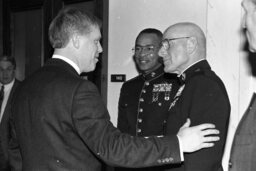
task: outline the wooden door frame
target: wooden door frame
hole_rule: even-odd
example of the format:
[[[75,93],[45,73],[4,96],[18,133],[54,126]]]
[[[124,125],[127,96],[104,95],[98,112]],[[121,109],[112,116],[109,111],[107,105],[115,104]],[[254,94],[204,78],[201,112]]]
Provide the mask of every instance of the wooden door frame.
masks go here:
[[[108,53],[107,48],[108,50],[108,0],[21,0],[3,0],[3,54],[8,55],[12,55],[11,34],[11,13],[16,12],[34,9],[42,9],[43,13],[43,61],[45,61],[52,56],[53,50],[48,40],[48,28],[51,21],[56,15],[61,8],[66,4],[79,3],[77,2],[95,1],[95,15],[103,21],[103,36],[102,44],[104,49],[104,53],[102,55],[100,66],[101,68],[96,74],[97,79],[96,82],[101,93],[104,102],[107,103],[107,73]]]
[[[18,0],[4,0],[3,3],[3,34],[3,53],[7,55],[11,55],[11,33],[10,29],[11,21],[11,14],[14,12],[24,11],[34,9],[41,9],[43,12],[43,24],[42,22],[43,28],[43,46],[44,60],[47,60],[50,56],[51,51],[52,53],[52,49],[48,41],[48,28],[50,23],[52,19],[56,14],[59,9],[61,9],[63,4],[61,0],[26,0],[22,1]]]

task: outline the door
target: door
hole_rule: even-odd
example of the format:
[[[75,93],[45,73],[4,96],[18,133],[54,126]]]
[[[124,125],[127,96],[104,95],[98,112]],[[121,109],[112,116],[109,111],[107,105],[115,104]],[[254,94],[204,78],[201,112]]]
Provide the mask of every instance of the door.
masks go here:
[[[89,11],[93,13],[101,19],[103,15],[103,0],[28,0],[24,1],[16,0],[3,0],[3,6],[7,8],[4,11],[4,22],[8,25],[4,25],[3,40],[4,53],[8,55],[12,55],[16,58],[17,64],[17,78],[22,80],[34,72],[39,68],[44,65],[44,62],[52,56],[53,50],[50,45],[48,39],[48,28],[51,21],[56,15],[61,8],[65,6],[72,6],[80,8]],[[100,91],[106,89],[106,84],[102,83],[102,81],[106,82],[105,77],[102,77],[102,70],[102,62],[100,59],[94,72],[88,73],[82,73],[82,78],[88,79],[96,84]],[[105,88],[102,87],[103,84]]]

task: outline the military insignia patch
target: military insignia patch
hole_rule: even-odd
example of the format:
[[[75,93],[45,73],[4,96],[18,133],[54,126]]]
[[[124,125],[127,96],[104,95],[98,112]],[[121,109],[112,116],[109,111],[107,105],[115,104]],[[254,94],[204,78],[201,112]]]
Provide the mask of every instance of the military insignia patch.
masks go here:
[[[181,95],[183,90],[184,90],[185,86],[185,84],[183,84],[179,89],[176,94],[173,101],[170,105],[169,109],[167,110],[171,110],[171,108],[175,106],[176,103]]]
[[[172,84],[163,83],[161,84],[154,84],[153,86],[152,95],[153,93],[152,102],[154,102],[158,101],[159,95],[161,92],[164,93],[164,98],[167,102],[170,98],[170,94],[172,89]]]

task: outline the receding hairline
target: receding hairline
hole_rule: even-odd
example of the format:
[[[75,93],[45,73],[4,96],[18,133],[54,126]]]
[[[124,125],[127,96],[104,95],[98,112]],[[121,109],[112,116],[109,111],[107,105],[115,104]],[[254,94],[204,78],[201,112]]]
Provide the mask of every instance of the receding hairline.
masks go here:
[[[181,22],[172,25],[167,28],[164,33],[165,37],[166,35],[175,34],[176,36],[185,37],[194,37],[192,36],[199,38],[206,39],[203,31],[197,24],[189,22]]]

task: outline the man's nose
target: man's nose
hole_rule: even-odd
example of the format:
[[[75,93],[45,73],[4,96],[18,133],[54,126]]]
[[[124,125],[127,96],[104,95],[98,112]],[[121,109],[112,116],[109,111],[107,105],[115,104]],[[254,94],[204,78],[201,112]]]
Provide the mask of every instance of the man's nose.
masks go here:
[[[144,56],[150,54],[150,52],[147,48],[143,47],[140,51],[138,55],[140,56]]]
[[[98,45],[98,53],[102,53],[103,51],[103,49],[100,43]]]
[[[245,13],[242,18],[242,22],[241,20],[242,24],[242,28],[246,29],[246,22]]]
[[[163,57],[165,56],[166,52],[166,50],[162,47],[161,46],[158,52],[158,56]]]

